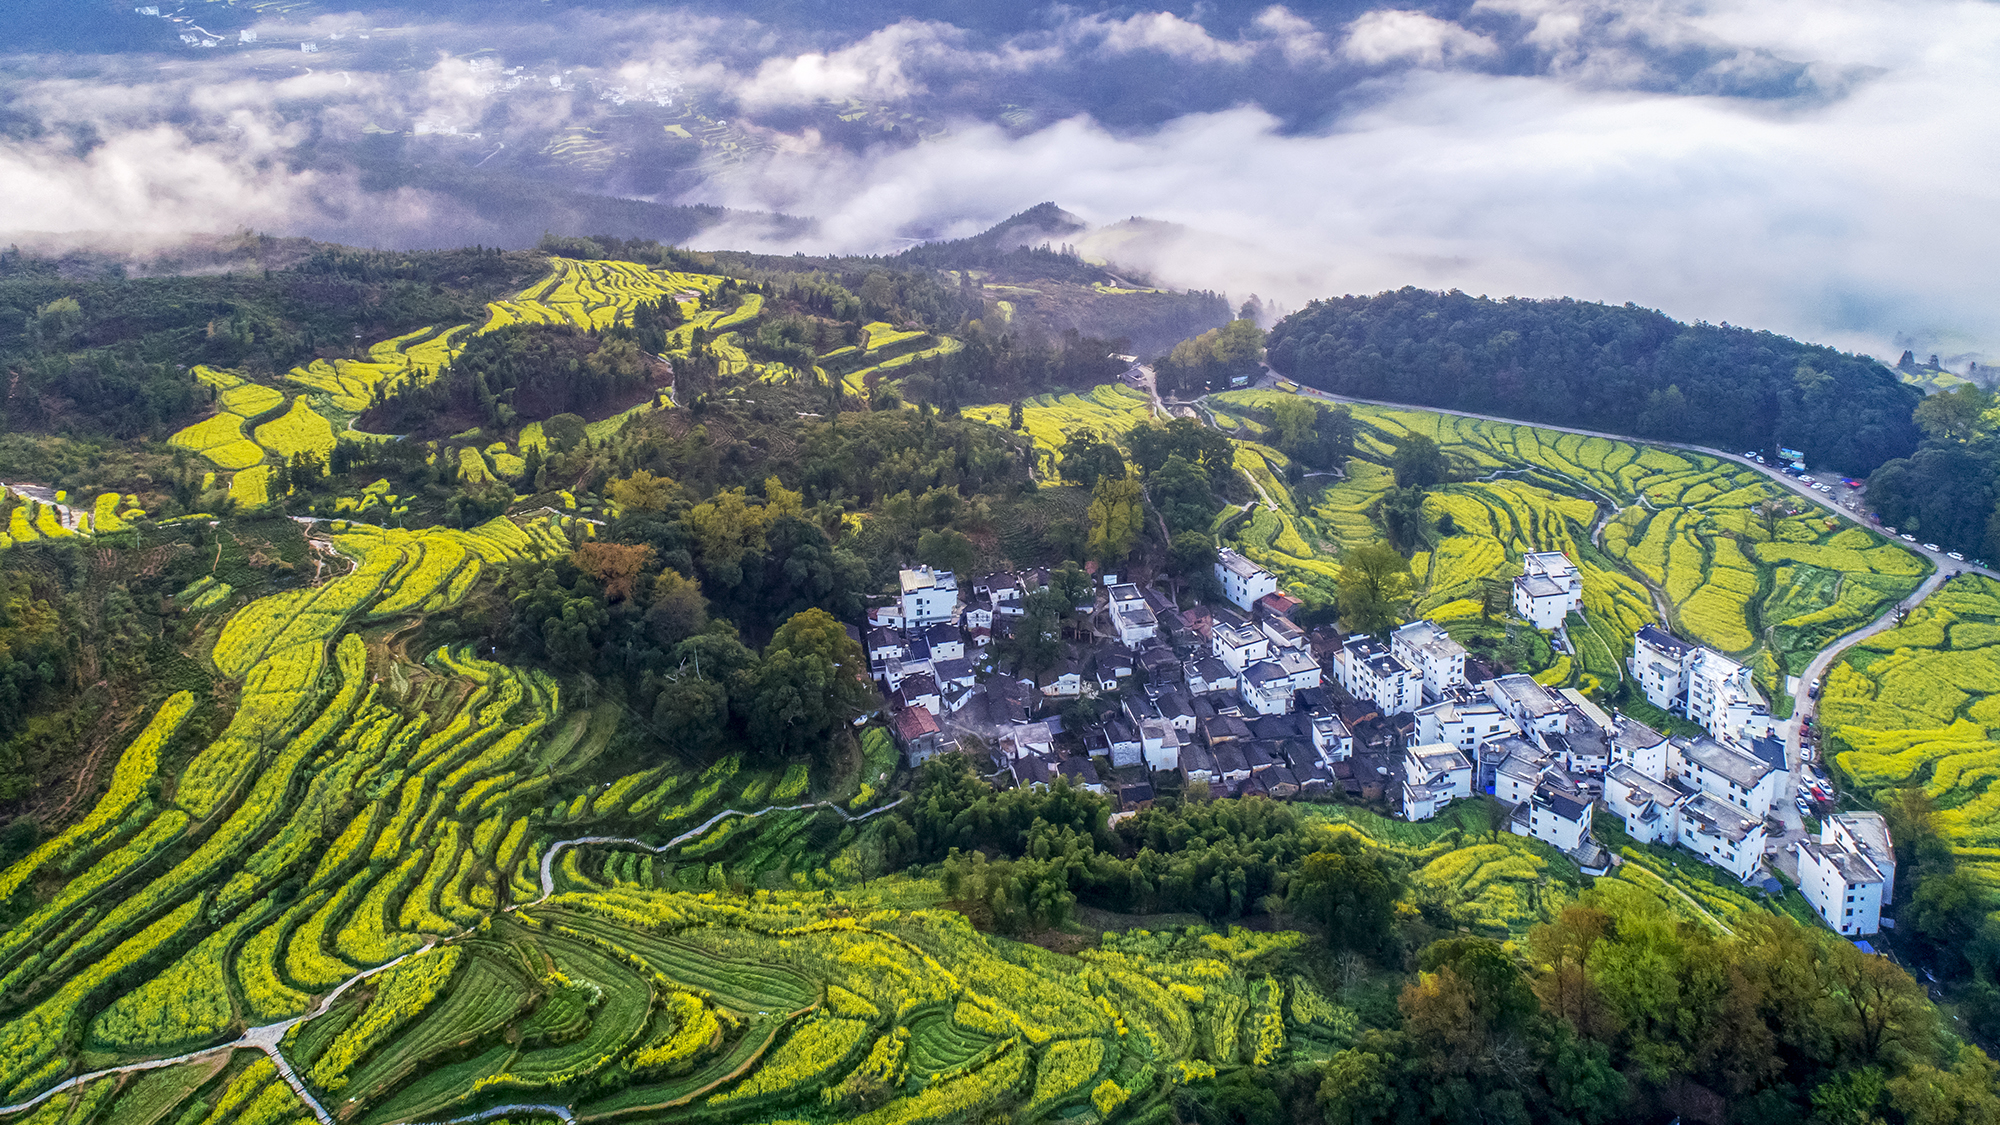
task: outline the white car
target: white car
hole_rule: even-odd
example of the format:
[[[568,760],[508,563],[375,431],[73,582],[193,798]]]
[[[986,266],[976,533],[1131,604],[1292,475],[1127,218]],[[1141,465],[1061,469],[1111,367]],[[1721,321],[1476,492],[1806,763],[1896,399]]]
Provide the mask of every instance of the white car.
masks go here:
[[[1922,546],[1924,550],[1935,553],[1941,550],[1940,546],[1934,543],[1924,543]]]
[[[1913,534],[1904,533],[1899,535],[1899,538],[1904,541],[1913,543],[1917,542],[1916,538]]]
[[[1957,562],[1961,562],[1965,561],[1965,556],[1959,552],[1953,551],[1947,553],[1947,557],[1952,560]]]

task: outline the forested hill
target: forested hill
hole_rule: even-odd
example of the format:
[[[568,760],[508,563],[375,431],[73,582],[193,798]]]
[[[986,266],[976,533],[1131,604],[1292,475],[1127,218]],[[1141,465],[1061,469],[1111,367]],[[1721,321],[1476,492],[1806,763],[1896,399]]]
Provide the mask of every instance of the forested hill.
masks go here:
[[[1347,296],[1316,301],[1278,323],[1268,337],[1268,361],[1275,370],[1308,385],[1338,393],[1711,445],[1734,450],[1791,447],[1804,451],[1809,462],[1863,475],[1889,459],[1910,455],[1921,437],[1911,413],[1922,396],[1872,359],[1745,328],[1682,323],[1654,310],[1571,300],[1492,299],[1406,288],[1371,296]]]

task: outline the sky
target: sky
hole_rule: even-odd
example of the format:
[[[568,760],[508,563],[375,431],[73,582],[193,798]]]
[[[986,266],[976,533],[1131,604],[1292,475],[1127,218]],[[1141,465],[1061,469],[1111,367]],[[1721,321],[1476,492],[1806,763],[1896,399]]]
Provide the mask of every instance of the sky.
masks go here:
[[[0,180],[11,202],[0,228],[149,237],[242,227],[407,247],[492,234],[430,180],[385,174],[370,154],[393,142],[393,162],[529,176],[605,195],[783,212],[816,220],[806,235],[748,218],[697,235],[696,245],[792,252],[888,253],[920,238],[965,236],[1046,199],[1094,224],[1079,249],[1170,286],[1258,295],[1294,308],[1315,297],[1403,287],[1639,303],[1682,318],[1765,328],[1894,360],[1905,346],[1955,365],[2000,360],[2000,307],[1991,278],[2000,255],[2000,5],[1946,0],[1728,0],[1463,0],[1425,8],[1215,3],[1169,9],[1008,6],[1003,17],[950,20],[872,8],[817,27],[751,3],[717,10],[533,5],[386,11],[317,5],[271,19],[218,6],[195,29],[129,14],[0,61]]]

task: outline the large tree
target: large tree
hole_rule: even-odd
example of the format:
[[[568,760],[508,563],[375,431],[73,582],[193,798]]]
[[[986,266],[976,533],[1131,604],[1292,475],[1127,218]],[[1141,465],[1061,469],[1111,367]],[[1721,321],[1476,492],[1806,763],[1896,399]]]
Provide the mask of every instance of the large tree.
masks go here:
[[[824,611],[813,607],[795,615],[779,627],[758,665],[741,673],[732,701],[743,716],[754,745],[774,761],[808,754],[824,758],[834,745],[836,735],[869,703],[866,658],[859,645],[849,637],[840,621]]]
[[[1348,551],[1338,575],[1339,594],[1338,603],[1343,627],[1349,632],[1382,635],[1401,621],[1403,612],[1414,591],[1414,583],[1408,561],[1388,545],[1372,544]]]

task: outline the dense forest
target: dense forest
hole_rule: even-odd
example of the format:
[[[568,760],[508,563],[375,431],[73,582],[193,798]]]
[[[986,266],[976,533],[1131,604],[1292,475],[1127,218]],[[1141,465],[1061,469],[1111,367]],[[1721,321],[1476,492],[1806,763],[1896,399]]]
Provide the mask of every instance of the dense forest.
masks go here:
[[[1679,322],[1652,310],[1571,300],[1494,299],[1406,288],[1369,297],[1350,296],[1316,301],[1275,325],[1268,339],[1268,361],[1275,370],[1306,384],[1337,393],[1714,446],[1730,450],[1798,448],[1810,464],[1861,476],[1916,449],[1920,435],[1911,415],[1922,395],[1873,360],[1751,329]]]

